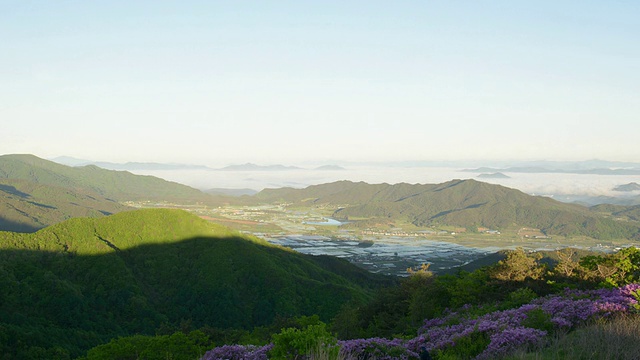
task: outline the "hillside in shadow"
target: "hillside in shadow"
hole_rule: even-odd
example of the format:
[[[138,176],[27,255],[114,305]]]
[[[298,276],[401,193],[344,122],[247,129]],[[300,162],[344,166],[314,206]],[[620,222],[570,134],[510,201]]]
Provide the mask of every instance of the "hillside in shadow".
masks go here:
[[[77,357],[90,348],[116,337],[139,333],[152,335],[161,326],[173,328],[187,325],[194,329],[204,326],[220,328],[248,328],[270,324],[275,318],[317,314],[329,321],[347,301],[363,302],[371,298],[375,290],[394,281],[365,271],[337,258],[307,256],[280,248],[254,238],[248,238],[218,227],[213,229],[218,235],[181,237],[180,233],[201,232],[211,224],[184,212],[157,209],[124,213],[100,219],[73,219],[32,234],[0,233],[0,334],[0,349],[14,358],[27,358],[34,348],[49,349],[58,347]],[[164,223],[163,238],[149,236],[160,229],[153,225],[155,221]],[[141,222],[146,229],[131,224]]]

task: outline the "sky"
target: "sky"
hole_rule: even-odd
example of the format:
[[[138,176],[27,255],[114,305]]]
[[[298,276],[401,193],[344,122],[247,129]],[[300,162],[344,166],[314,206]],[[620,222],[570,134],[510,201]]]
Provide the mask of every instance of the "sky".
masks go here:
[[[171,162],[211,165],[251,162],[295,164],[305,161],[526,160],[580,160],[595,159],[640,162],[640,1],[240,1],[50,1],[0,0],[0,154],[29,153],[46,158],[66,155],[85,159],[119,162],[134,161]]]

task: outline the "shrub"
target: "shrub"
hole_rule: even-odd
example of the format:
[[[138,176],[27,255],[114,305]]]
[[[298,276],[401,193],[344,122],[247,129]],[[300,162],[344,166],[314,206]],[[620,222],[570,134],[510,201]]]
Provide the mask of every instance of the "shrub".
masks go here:
[[[526,314],[526,318],[522,321],[522,325],[525,327],[544,331],[550,334],[554,329],[554,324],[551,320],[551,314],[544,312],[541,308],[536,308],[531,310]]]
[[[435,352],[434,351],[433,358],[437,360],[448,359],[468,359],[473,358],[482,353],[486,349],[490,342],[490,338],[487,333],[483,332],[475,331],[474,332],[456,339],[454,345]]]
[[[273,343],[273,347],[269,352],[270,359],[280,359],[284,360],[297,359],[303,359],[308,353],[321,351],[326,352],[332,357],[337,357],[339,350],[336,337],[327,330],[325,324],[321,322],[319,324],[309,325],[303,329],[291,328],[284,329],[278,334],[273,335],[272,339]]]
[[[526,304],[532,301],[538,297],[534,291],[527,287],[522,287],[510,293],[505,302],[503,308],[507,308],[518,307],[522,305]]]

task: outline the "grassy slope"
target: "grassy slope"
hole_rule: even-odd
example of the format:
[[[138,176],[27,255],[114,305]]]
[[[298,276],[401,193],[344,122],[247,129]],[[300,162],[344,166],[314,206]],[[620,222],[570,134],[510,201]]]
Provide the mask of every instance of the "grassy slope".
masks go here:
[[[453,180],[442,184],[413,185],[409,184],[369,184],[344,181],[309,187],[305,189],[279,189],[265,190],[256,195],[256,199],[262,201],[282,201],[311,204],[328,204],[345,207],[333,213],[336,218],[384,218],[404,220],[419,226],[439,225],[452,225],[470,228],[480,226],[498,229],[519,226],[539,228],[548,233],[568,236],[581,235],[604,239],[615,238],[630,238],[638,235],[639,223],[616,221],[579,205],[562,203],[549,198],[532,196],[517,190],[471,180]]]
[[[293,316],[318,314],[327,321],[346,301],[369,298],[374,289],[391,281],[354,267],[342,260],[306,256],[276,247],[256,238],[248,238],[179,210],[152,209],[126,212],[98,219],[72,219],[31,234],[0,232],[0,327],[7,336],[0,339],[0,347],[18,348],[62,346],[75,355],[114,337],[140,333],[152,334],[163,322],[176,326],[185,321],[196,327],[207,325],[221,327],[248,327],[270,323],[276,315]]]

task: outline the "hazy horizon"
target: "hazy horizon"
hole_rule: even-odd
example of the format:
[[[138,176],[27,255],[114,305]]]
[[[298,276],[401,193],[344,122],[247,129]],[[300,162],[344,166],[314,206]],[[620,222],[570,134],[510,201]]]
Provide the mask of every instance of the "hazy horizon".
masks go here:
[[[557,159],[454,159],[447,160],[429,159],[415,159],[379,160],[371,159],[358,161],[354,160],[334,159],[309,159],[287,160],[280,161],[276,159],[259,160],[248,158],[235,161],[220,159],[211,159],[207,162],[201,163],[190,161],[171,161],[167,159],[147,160],[143,158],[138,160],[124,159],[117,161],[110,159],[99,159],[69,156],[65,154],[57,156],[45,157],[38,154],[29,154],[49,160],[72,166],[85,163],[105,163],[120,164],[135,163],[187,165],[194,166],[204,166],[212,168],[221,168],[232,166],[249,164],[261,166],[272,166],[276,165],[306,167],[311,168],[326,165],[348,166],[352,165],[356,166],[371,165],[377,166],[426,167],[466,167],[509,167],[525,165],[537,165],[554,164],[561,165],[565,164],[572,165],[587,165],[593,162],[616,163],[626,163],[640,166],[640,158],[636,161],[626,161],[613,159],[588,158],[575,160]],[[0,154],[1,155],[12,155],[10,154]]]
[[[171,169],[160,170],[137,168],[126,169],[130,172],[141,175],[149,175],[180,183],[203,190],[216,189],[251,189],[257,191],[267,188],[280,188],[284,187],[303,188],[310,186],[345,180],[357,182],[362,181],[373,184],[381,183],[396,184],[400,183],[423,184],[436,184],[458,179],[470,179],[504,186],[520,190],[531,195],[549,196],[561,201],[570,202],[576,201],[588,204],[607,203],[622,203],[635,204],[639,202],[640,191],[615,192],[614,187],[631,183],[640,183],[640,175],[607,175],[564,173],[522,173],[505,171],[506,178],[485,178],[478,175],[488,173],[483,171],[474,171],[474,167],[467,168],[461,165],[489,165],[485,162],[462,163],[450,162],[448,163],[424,163],[420,164],[378,163],[343,164],[342,170],[318,170],[313,166],[282,170],[227,170],[223,168]],[[549,163],[553,165],[576,166],[573,168],[591,169],[590,162]],[[275,164],[257,164],[262,166]],[[609,197],[608,201],[600,197]],[[283,164],[289,166],[293,164]]]
[[[0,116],[4,121],[0,139],[0,154],[29,153],[45,158],[68,156],[108,162],[170,162],[221,166],[240,163],[281,164],[353,162],[583,160],[640,161],[637,135],[640,131],[640,52],[635,34],[640,33],[640,3],[583,1],[516,3],[508,1],[474,2],[371,1],[302,3],[293,1],[229,2],[56,2],[1,2],[0,29],[6,35],[0,45]]]

